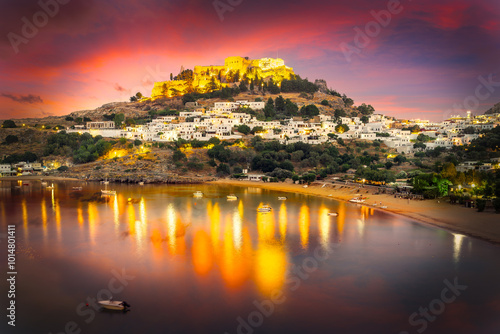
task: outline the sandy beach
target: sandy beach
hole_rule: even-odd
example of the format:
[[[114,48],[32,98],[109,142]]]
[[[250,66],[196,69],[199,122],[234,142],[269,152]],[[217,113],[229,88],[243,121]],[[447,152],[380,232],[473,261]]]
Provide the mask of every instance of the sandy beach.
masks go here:
[[[463,207],[459,205],[452,205],[441,200],[414,200],[400,199],[388,194],[375,194],[374,190],[367,187],[361,188],[351,185],[346,186],[328,183],[314,183],[306,188],[300,185],[285,183],[270,183],[247,181],[241,181],[229,179],[223,179],[209,183],[241,186],[246,187],[259,187],[279,191],[299,193],[330,198],[338,200],[347,201],[357,194],[367,197],[365,204],[378,210],[382,210],[407,217],[422,223],[428,224],[454,232],[485,240],[492,243],[500,244],[500,215],[492,212],[478,212],[474,209]],[[383,209],[379,208],[380,202],[388,208]]]
[[[10,181],[23,180],[30,181],[28,180],[49,181],[76,181],[85,182],[85,180],[83,180],[76,178],[61,177],[55,176],[41,176],[33,175],[31,176],[16,176],[2,177],[1,176],[0,181]]]

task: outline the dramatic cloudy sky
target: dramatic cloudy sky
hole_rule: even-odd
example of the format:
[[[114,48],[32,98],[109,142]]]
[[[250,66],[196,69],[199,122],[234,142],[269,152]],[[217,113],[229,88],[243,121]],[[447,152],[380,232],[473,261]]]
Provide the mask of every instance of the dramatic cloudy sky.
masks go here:
[[[125,101],[138,90],[149,96],[154,81],[167,80],[171,72],[177,74],[181,66],[191,68],[195,65],[222,64],[225,57],[236,55],[256,58],[280,56],[303,77],[325,79],[331,87],[353,98],[356,104],[369,103],[379,112],[403,118],[415,117],[440,120],[457,111],[471,109],[476,112],[483,112],[500,99],[500,0],[402,0],[383,28],[374,23],[373,12],[385,11],[393,2],[366,0],[335,1],[311,0],[221,0],[217,4],[228,4],[225,11],[215,9],[213,0],[142,0],[60,0],[59,9],[54,11],[54,0],[46,0],[52,13],[45,25],[39,2],[35,0],[0,1],[0,118],[58,115],[77,110],[94,108],[111,101]],[[35,19],[41,27],[34,32],[22,27]],[[356,36],[368,28],[369,38]]]

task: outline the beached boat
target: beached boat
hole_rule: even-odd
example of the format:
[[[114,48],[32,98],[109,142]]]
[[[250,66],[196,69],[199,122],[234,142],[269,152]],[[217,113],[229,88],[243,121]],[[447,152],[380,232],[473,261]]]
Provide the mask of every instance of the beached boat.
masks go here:
[[[203,193],[200,191],[195,191],[197,192],[193,193],[193,196],[197,198],[199,198],[203,197]]]
[[[365,200],[359,197],[357,197],[350,199],[349,202],[356,203],[364,203],[365,201]]]
[[[258,212],[263,213],[267,213],[272,211],[272,208],[270,206],[266,205],[262,207],[257,209]]]
[[[278,200],[285,201],[283,200],[287,200],[287,197],[278,197]]]
[[[231,194],[227,196],[227,200],[231,201],[236,200],[239,198],[233,194]]]
[[[106,309],[115,310],[124,310],[130,306],[127,302],[123,301],[103,300],[97,302],[102,307]]]

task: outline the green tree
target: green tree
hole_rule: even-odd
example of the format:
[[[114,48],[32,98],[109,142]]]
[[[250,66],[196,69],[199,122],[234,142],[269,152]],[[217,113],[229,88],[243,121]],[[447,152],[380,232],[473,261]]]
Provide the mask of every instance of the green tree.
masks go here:
[[[344,124],[340,124],[335,127],[335,131],[341,134],[349,131],[349,129],[348,125]]]
[[[113,120],[116,128],[121,128],[123,122],[125,118],[124,114],[122,113],[115,115]]]
[[[301,117],[302,116],[313,117],[319,115],[319,110],[316,106],[311,104],[312,105],[303,106],[300,110]]]
[[[276,114],[275,106],[274,104],[274,100],[270,97],[267,102],[264,108],[264,114],[266,118],[274,118]]]
[[[328,101],[329,100],[324,99],[326,100],[322,100],[321,102],[321,105],[325,106],[329,106],[330,105]]]
[[[414,149],[418,149],[425,150],[427,146],[422,142],[418,142],[413,145]]]
[[[282,95],[280,95],[276,98],[275,103],[275,107],[276,111],[280,112],[284,112],[285,111],[285,107],[286,103],[284,97],[283,99]]]
[[[19,138],[17,136],[13,135],[7,135],[5,139],[5,144],[10,144],[15,143],[19,141]]]
[[[2,127],[5,128],[15,128],[17,127],[14,121],[12,120],[6,120],[2,123]]]
[[[250,127],[244,124],[243,125],[239,125],[237,128],[238,132],[245,134],[243,135],[248,135],[250,132],[251,131]]]
[[[369,117],[365,115],[360,118],[360,119],[362,123],[367,124],[369,121]]]

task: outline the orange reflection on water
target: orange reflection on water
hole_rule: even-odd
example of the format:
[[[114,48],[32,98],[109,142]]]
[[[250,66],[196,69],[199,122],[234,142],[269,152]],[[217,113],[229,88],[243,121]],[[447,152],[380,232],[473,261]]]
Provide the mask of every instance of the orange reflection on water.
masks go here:
[[[56,222],[57,238],[60,242],[62,233],[61,228],[61,218],[60,205],[58,200],[56,200],[55,205],[55,216]]]
[[[235,234],[233,230],[233,225],[229,216],[228,216],[226,220],[224,231],[224,236],[222,254],[221,253],[222,258],[220,262],[221,272],[222,277],[227,286],[231,288],[236,288],[242,285],[247,280],[250,275],[251,263],[251,255],[252,251],[248,234],[238,236],[242,239],[242,244],[240,249],[236,249],[233,237]]]
[[[211,209],[209,210],[210,228],[212,244],[214,248],[216,255],[219,251],[219,245],[221,229],[220,224],[221,226],[220,217],[220,209],[218,203],[215,203]],[[211,206],[210,202],[209,205]]]
[[[214,254],[209,235],[204,230],[200,230],[196,232],[193,240],[192,253],[192,259],[195,272],[199,275],[205,276],[212,270],[214,262]]]
[[[300,235],[301,245],[303,249],[307,249],[308,248],[309,238],[309,231],[310,223],[309,208],[307,205],[303,204],[300,209],[299,216],[299,229]]]
[[[118,232],[119,226],[119,213],[118,196],[114,196],[113,208],[114,220],[115,228],[115,232]]]
[[[257,221],[256,223],[259,240],[266,241],[273,241],[275,234],[275,220],[273,212],[266,213],[258,212],[256,217]],[[258,208],[260,208],[264,205],[261,202]]]
[[[96,243],[95,242],[96,225],[98,222],[97,223],[98,217],[98,210],[95,204],[89,201],[88,206],[88,215],[89,235],[91,243],[92,244]]]
[[[268,297],[271,296],[274,291],[281,289],[284,283],[287,269],[287,263],[285,251],[281,245],[262,242],[259,243],[255,256],[255,281],[259,290],[263,295]]]
[[[344,202],[339,202],[338,215],[336,220],[337,224],[337,230],[340,238],[342,238],[344,230],[344,226],[346,217],[346,203]]]
[[[286,239],[287,225],[288,221],[287,214],[287,210],[285,202],[282,202],[279,213],[279,229],[282,242],[283,241]]]
[[[22,202],[22,212],[23,222],[23,226],[25,237],[26,239],[28,235],[28,214],[27,210],[26,199],[23,199]]]
[[[330,235],[330,227],[331,221],[335,218],[333,217],[328,216],[329,210],[324,204],[322,204],[319,210],[319,226],[320,242],[322,246],[326,249],[328,246]]]
[[[84,223],[83,212],[80,200],[78,203],[77,210],[77,217],[79,225],[82,229]]]
[[[44,241],[47,241],[47,221],[46,202],[44,196],[42,199],[41,205],[42,223],[43,227]]]
[[[128,216],[129,234],[132,235],[136,234],[135,233],[135,224],[136,218],[135,209],[132,204],[128,204],[127,206]]]

